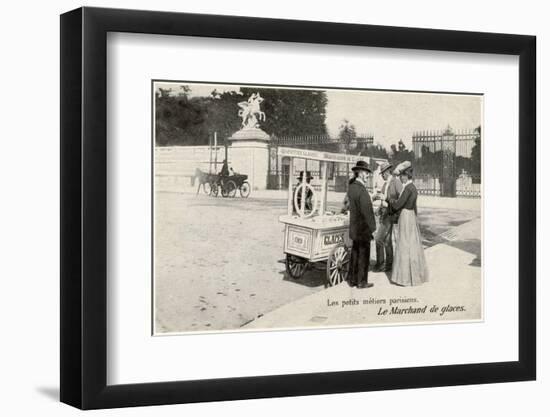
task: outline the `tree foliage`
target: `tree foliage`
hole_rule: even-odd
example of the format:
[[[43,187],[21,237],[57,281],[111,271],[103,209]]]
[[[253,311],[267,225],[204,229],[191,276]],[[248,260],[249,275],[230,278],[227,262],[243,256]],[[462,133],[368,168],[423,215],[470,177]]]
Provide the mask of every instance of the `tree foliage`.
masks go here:
[[[475,143],[471,151],[471,172],[481,173],[481,125],[474,129],[477,135],[475,139]]]
[[[395,166],[400,163],[407,160],[413,162],[414,160],[414,152],[411,150],[407,150],[406,146],[402,140],[399,140],[397,144],[392,144],[390,147],[390,162]]]
[[[355,125],[345,118],[339,128],[338,138],[342,146],[339,151],[355,155],[360,155],[378,158],[389,159],[388,153],[384,146],[378,143],[376,144],[369,144],[368,140],[372,140],[373,138],[362,137],[357,135]]]
[[[365,155],[375,158],[387,159],[388,160],[390,159],[389,155],[385,147],[378,143],[367,146],[365,152],[364,150]]]
[[[356,141],[357,135],[355,125],[348,120],[344,119],[339,127],[338,139],[342,144],[346,153],[351,153],[351,147],[352,143]]]
[[[239,92],[231,91],[220,93],[214,89],[208,97],[189,97],[189,88],[184,87],[175,94],[169,90],[161,89],[155,94],[156,106],[156,144],[161,146],[174,145],[207,145],[211,136],[216,132],[220,141],[228,137],[241,128],[241,120],[238,116],[238,103],[247,99],[252,93],[259,92],[264,99],[262,109],[266,114],[266,121],[261,123],[261,128],[269,134],[280,136],[289,136],[326,134],[325,122],[327,99],[324,91],[304,90],[269,89],[242,87]]]
[[[262,129],[271,135],[284,136],[321,135],[327,132],[325,123],[326,115],[327,98],[325,91],[309,90],[303,90],[241,87],[241,92],[247,99],[253,92],[258,92],[264,100],[262,104],[262,109],[266,114],[266,121],[261,124]]]

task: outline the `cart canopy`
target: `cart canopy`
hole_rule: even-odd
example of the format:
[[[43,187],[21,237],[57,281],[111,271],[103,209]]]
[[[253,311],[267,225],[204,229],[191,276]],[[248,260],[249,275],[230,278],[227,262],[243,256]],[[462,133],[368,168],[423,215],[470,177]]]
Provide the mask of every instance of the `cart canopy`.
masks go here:
[[[370,157],[364,156],[360,156],[338,153],[334,153],[321,151],[283,147],[279,147],[278,150],[279,155],[286,157],[307,159],[312,160],[332,162],[355,164],[359,160],[363,160],[370,164]]]

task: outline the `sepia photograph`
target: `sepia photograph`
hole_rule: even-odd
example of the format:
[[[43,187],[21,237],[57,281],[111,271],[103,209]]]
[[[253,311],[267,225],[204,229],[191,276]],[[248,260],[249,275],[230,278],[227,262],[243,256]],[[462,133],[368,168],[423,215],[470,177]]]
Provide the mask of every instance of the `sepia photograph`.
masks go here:
[[[282,330],[389,325],[478,322],[483,320],[483,95],[473,92],[420,92],[309,86],[260,85],[152,79],[152,241],[152,335]]]

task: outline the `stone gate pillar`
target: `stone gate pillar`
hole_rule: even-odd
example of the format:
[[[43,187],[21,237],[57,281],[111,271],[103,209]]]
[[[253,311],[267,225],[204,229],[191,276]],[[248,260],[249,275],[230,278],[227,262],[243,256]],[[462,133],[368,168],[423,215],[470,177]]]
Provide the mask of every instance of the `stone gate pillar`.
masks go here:
[[[228,155],[230,166],[238,173],[248,175],[248,180],[253,190],[265,190],[267,187],[267,183],[269,164],[269,147],[270,136],[260,128],[254,127],[252,128],[244,128],[234,133],[228,140],[230,145],[228,149]]]

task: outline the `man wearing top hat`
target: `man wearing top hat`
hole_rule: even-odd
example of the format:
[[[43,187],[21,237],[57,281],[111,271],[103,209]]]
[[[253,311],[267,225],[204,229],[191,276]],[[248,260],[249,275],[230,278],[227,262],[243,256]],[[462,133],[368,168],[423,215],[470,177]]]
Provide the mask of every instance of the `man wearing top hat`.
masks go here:
[[[306,177],[306,182],[309,184],[314,177],[312,176],[311,171],[306,171],[305,175]],[[300,171],[298,178],[299,183],[302,183],[304,178],[304,171]]]
[[[391,271],[393,263],[393,256],[392,235],[393,225],[397,223],[398,213],[391,212],[391,208],[388,204],[390,200],[397,200],[403,187],[400,180],[392,175],[391,170],[394,167],[388,162],[384,162],[380,167],[380,174],[385,181],[383,185],[380,193],[374,196],[374,200],[381,200],[381,206],[378,212],[379,219],[378,226],[374,237],[376,244],[376,262],[375,271]]]
[[[229,174],[229,172],[228,163],[226,159],[224,159],[222,164],[222,168],[219,175],[224,176],[228,176]]]
[[[356,286],[359,288],[368,288],[374,285],[368,282],[368,272],[370,260],[370,243],[372,235],[376,228],[375,219],[370,195],[367,190],[366,183],[368,176],[372,172],[365,161],[360,160],[352,169],[356,179],[349,185],[348,194],[350,217],[350,237],[353,242],[351,256],[351,267],[349,281],[349,286]]]

